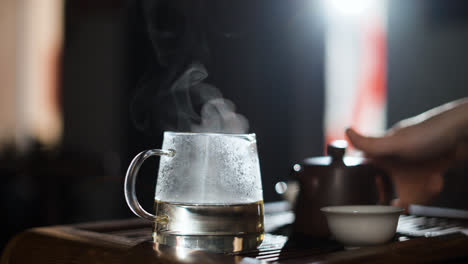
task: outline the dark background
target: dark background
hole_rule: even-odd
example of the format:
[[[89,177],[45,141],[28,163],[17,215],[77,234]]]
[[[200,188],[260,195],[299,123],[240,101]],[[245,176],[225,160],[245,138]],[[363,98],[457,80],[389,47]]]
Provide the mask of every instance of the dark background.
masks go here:
[[[155,99],[159,89],[166,89],[169,73],[180,71],[190,57],[178,57],[170,52],[184,50],[183,55],[192,56],[206,63],[210,75],[209,82],[217,86],[226,98],[234,102],[238,112],[248,117],[251,128],[257,135],[265,201],[279,200],[274,191],[274,183],[287,178],[291,165],[305,157],[323,155],[324,59],[324,23],[317,1],[306,0],[288,1],[279,0],[257,1],[159,1],[157,21],[162,27],[157,36],[148,33],[148,16],[145,11],[152,1],[65,1],[65,37],[62,64],[61,102],[64,119],[64,132],[61,147],[48,151],[38,145],[27,155],[18,156],[14,147],[4,149],[0,155],[1,194],[0,209],[5,213],[1,223],[5,232],[0,242],[1,246],[14,234],[28,227],[131,217],[123,197],[123,178],[130,160],[141,150],[160,147],[163,132],[168,126],[158,116],[174,109]],[[446,102],[468,96],[468,4],[464,1],[400,1],[389,1],[387,86],[388,92],[388,125]],[[142,87],[152,87],[146,107],[151,106],[150,116],[157,121],[146,131],[137,130],[129,112],[135,95]],[[155,161],[145,163],[138,185],[139,196],[146,208],[151,208],[157,165]],[[163,66],[151,41],[155,36],[160,38],[163,51],[170,65]],[[183,31],[187,21],[192,21],[193,31]],[[198,40],[202,36],[203,42],[182,42],[191,39]]]

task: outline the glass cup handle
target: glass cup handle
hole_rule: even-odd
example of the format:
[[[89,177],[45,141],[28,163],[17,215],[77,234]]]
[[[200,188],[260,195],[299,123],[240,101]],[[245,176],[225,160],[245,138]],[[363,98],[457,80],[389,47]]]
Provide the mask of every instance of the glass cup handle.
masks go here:
[[[148,211],[144,210],[138,201],[135,191],[135,187],[136,179],[138,172],[141,166],[146,159],[152,156],[166,156],[173,157],[176,152],[172,149],[167,150],[157,149],[152,149],[141,152],[133,159],[126,173],[124,185],[124,191],[125,197],[127,204],[133,213],[141,218],[146,219],[152,221],[156,220],[156,216],[147,212]]]

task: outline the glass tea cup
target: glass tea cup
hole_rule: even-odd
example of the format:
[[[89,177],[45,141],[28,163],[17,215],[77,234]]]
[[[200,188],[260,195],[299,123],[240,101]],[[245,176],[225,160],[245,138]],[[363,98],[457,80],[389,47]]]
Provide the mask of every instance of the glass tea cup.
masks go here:
[[[219,252],[238,252],[253,249],[259,246],[263,239],[264,229],[263,196],[260,171],[255,134],[184,133],[174,132],[165,132],[163,141],[162,148],[143,151],[135,157],[128,168],[125,180],[125,196],[128,206],[137,216],[154,222],[153,241],[160,244]],[[142,208],[137,199],[135,192],[135,183],[139,168],[146,159],[152,156],[161,156],[155,193],[154,214],[149,213]]]

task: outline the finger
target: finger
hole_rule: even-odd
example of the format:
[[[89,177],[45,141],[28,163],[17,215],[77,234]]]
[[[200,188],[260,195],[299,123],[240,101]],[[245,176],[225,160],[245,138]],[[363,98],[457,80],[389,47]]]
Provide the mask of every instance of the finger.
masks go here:
[[[394,153],[395,146],[398,142],[391,136],[377,137],[370,137],[364,136],[360,134],[351,128],[346,129],[346,134],[348,138],[354,147],[365,152],[367,154],[372,156],[376,156],[389,155]]]

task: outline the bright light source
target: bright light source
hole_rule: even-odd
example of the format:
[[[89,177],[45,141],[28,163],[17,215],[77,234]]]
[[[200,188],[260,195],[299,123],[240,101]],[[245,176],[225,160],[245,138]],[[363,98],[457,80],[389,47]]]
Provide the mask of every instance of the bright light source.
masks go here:
[[[325,112],[324,116],[325,136],[325,144],[330,143],[337,139],[343,139],[346,127],[353,127],[368,134],[378,134],[384,131],[385,127],[386,91],[386,25],[388,0],[320,0],[321,5],[326,23],[325,36]]]
[[[352,0],[354,1],[348,0],[323,0],[324,7],[325,7],[329,16],[351,16],[353,17],[360,16],[372,10],[373,8],[379,0]]]

